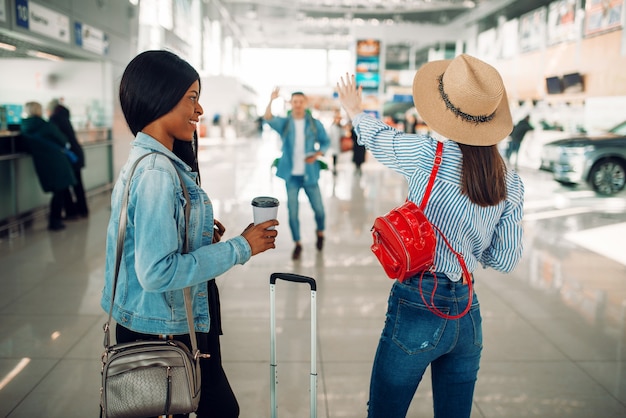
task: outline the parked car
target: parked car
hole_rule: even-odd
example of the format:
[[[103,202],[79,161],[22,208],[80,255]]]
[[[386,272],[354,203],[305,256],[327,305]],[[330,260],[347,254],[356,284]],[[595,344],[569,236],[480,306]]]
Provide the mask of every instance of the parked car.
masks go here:
[[[555,141],[545,145],[542,150],[541,161],[541,169],[551,171],[555,180],[563,184],[572,185],[587,183],[597,193],[603,195],[611,195],[620,191],[625,187],[626,179],[626,120],[604,134],[579,136]]]

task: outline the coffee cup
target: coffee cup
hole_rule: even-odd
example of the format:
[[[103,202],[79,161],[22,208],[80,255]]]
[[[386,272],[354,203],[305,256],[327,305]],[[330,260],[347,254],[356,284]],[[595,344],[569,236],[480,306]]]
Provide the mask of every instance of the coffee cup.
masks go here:
[[[258,196],[253,199],[251,203],[253,208],[253,217],[255,225],[264,222],[268,220],[277,219],[278,208],[279,204],[279,200],[273,197],[263,196]],[[275,229],[275,227],[273,226],[267,229]]]

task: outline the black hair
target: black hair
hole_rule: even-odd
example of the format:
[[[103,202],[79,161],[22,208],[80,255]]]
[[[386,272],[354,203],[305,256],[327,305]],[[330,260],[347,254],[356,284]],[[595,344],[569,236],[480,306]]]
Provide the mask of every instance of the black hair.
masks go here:
[[[140,53],[128,64],[122,76],[120,84],[119,95],[121,107],[130,130],[135,135],[150,123],[172,110],[178,103],[193,83],[200,80],[198,72],[187,62],[171,52],[162,50],[152,50]]]
[[[174,140],[172,152],[188,165],[190,166],[192,171],[197,173],[197,184],[200,185],[200,175],[198,159],[198,138],[197,131],[194,131],[194,133],[192,141],[188,141],[176,139]]]
[[[291,97],[299,95],[300,96],[306,97],[305,94],[301,91],[296,91],[291,94]]]

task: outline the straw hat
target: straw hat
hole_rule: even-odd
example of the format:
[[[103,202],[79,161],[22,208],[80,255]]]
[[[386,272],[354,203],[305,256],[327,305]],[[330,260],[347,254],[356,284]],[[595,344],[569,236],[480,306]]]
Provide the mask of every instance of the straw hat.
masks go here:
[[[512,131],[513,125],[506,92],[501,76],[495,68],[476,58],[463,53],[452,60],[433,61],[423,65],[416,73],[413,84],[413,97],[415,106],[420,116],[431,129],[459,143],[477,146],[487,146],[496,144],[507,137]]]

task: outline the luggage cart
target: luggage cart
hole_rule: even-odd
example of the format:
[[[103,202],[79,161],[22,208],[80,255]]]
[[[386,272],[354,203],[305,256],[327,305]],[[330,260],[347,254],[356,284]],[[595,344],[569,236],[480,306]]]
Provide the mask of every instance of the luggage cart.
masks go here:
[[[310,394],[310,418],[317,418],[317,382],[316,359],[316,281],[312,278],[290,273],[272,273],[270,277],[270,396],[271,418],[277,418],[276,387],[278,382],[277,373],[276,350],[275,295],[275,287],[277,279],[300,283],[306,283],[310,285],[311,293],[311,339]]]

